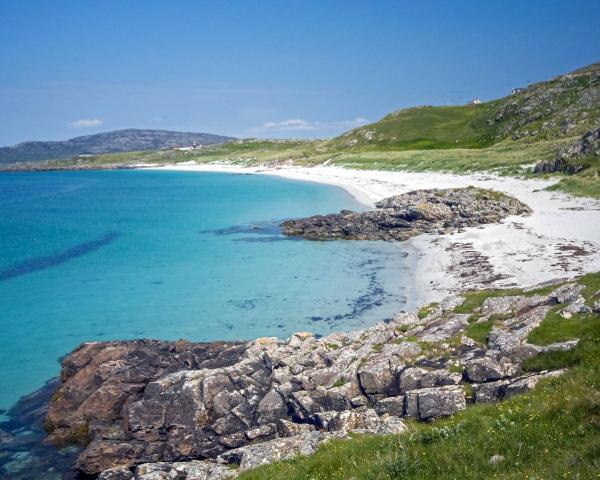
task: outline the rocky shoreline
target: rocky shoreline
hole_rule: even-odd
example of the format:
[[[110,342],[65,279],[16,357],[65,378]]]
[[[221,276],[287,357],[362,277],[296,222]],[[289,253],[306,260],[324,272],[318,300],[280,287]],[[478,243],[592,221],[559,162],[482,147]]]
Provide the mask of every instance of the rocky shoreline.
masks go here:
[[[473,187],[465,188],[417,190],[387,198],[375,204],[376,209],[363,212],[343,211],[337,214],[318,215],[302,219],[288,220],[282,224],[283,234],[291,236],[301,236],[307,239],[316,240],[344,239],[355,240],[405,240],[424,233],[448,234],[463,228],[498,222],[511,215],[529,215],[532,209],[515,198],[499,192]]]
[[[376,434],[400,433],[408,429],[405,419],[428,421],[455,414],[471,403],[496,401],[530,389],[541,379],[560,374],[564,371],[528,373],[522,369],[523,362],[543,352],[575,348],[577,340],[539,347],[526,339],[555,305],[564,304],[564,312],[589,310],[580,296],[583,286],[569,282],[509,296],[489,297],[471,312],[462,314],[463,297],[453,296],[413,313],[400,313],[391,320],[360,331],[334,334],[319,339],[310,333],[297,333],[285,341],[269,337],[241,343],[214,343],[166,342],[146,340],[84,343],[62,362],[61,385],[52,398],[46,420],[50,442],[59,445],[78,443],[83,449],[75,465],[78,474],[107,480],[204,479],[230,478],[258,465],[313,452],[323,442],[357,432]],[[470,325],[488,322],[494,324],[483,342],[469,338]]]

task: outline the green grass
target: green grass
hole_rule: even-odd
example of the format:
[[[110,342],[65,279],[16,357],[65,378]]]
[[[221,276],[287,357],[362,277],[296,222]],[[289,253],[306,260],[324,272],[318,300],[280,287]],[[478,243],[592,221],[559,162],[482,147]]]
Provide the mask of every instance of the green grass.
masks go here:
[[[411,150],[465,148],[481,148],[490,144],[492,140],[490,136],[484,119],[489,115],[494,104],[490,103],[475,105],[445,106],[429,106],[410,108],[391,113],[378,122],[364,126],[332,140],[332,144],[339,147],[352,147],[365,145],[398,150]]]
[[[490,320],[479,322],[469,324],[465,332],[466,336],[480,343],[485,344],[487,341],[487,337],[493,327],[496,323],[495,319],[490,319]]]
[[[523,364],[526,372],[571,367],[567,374],[541,382],[534,390],[498,404],[469,406],[467,410],[449,419],[435,421],[433,425],[409,421],[409,433],[393,436],[377,436],[355,435],[348,441],[336,440],[322,445],[316,454],[262,467],[242,474],[239,480],[353,479],[357,480],[402,479],[408,480],[497,478],[502,479],[585,479],[600,478],[600,343],[600,315],[576,315],[573,320],[559,322],[554,308],[539,326],[530,335],[530,340],[542,344],[580,338],[577,348],[567,352],[552,352],[534,357]],[[600,274],[591,274],[581,280],[587,287],[583,294],[589,301],[600,286]],[[489,291],[480,296],[470,295],[467,308],[475,308],[482,303],[484,295],[500,296],[501,291]],[[502,455],[505,460],[493,466],[489,461],[493,455]],[[504,295],[515,293],[509,290]]]

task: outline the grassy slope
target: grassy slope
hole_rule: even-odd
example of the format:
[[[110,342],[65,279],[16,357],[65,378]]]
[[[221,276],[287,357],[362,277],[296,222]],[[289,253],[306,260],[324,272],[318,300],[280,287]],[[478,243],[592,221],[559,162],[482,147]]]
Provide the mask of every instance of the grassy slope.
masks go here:
[[[490,113],[495,103],[491,102],[486,104],[455,106],[429,106],[410,108],[391,113],[378,122],[361,127],[331,141],[330,145],[338,148],[349,147],[353,148],[360,147],[400,150],[446,149],[455,148],[481,148],[490,145],[492,140],[484,120]]]
[[[600,331],[600,315],[575,315],[571,321],[557,321],[557,313],[551,312],[540,326],[530,334],[530,342],[544,344],[575,338],[582,339],[575,350],[542,355],[529,361],[525,367],[531,371],[570,366],[569,372],[558,378],[542,382],[532,391],[498,404],[471,406],[455,417],[430,424],[411,422],[409,433],[395,436],[358,436],[346,441],[332,441],[322,446],[316,454],[259,468],[241,475],[239,480],[350,479],[476,479],[489,478],[512,479],[585,479],[600,478]],[[486,295],[511,294],[515,291],[490,291],[483,294],[472,294],[461,310],[470,311],[480,305]],[[584,294],[591,304],[593,293],[600,289],[600,274],[590,274],[582,280],[588,286]],[[489,460],[494,455],[502,455],[505,460],[493,466]]]

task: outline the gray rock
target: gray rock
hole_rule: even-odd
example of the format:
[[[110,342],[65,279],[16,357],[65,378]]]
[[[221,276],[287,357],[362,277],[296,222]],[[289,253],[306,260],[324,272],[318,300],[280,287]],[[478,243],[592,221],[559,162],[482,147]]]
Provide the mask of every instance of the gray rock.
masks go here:
[[[341,412],[336,412],[336,414],[329,423],[328,428],[329,431],[347,432],[364,431],[375,432],[380,428],[381,423],[377,414],[374,409],[366,409],[364,410],[348,410]]]
[[[505,397],[509,397],[518,394],[523,393],[535,387],[539,381],[545,379],[549,378],[553,378],[557,376],[561,375],[567,370],[558,370],[544,373],[534,374],[522,377],[509,384],[506,389]]]
[[[492,465],[496,465],[504,461],[505,459],[505,457],[501,455],[494,455],[489,459],[489,463]]]
[[[389,397],[379,400],[374,406],[375,411],[380,415],[387,414],[394,416],[400,417],[404,414],[405,404],[405,399],[403,394],[399,396]]]
[[[319,432],[310,432],[305,434],[285,438],[281,438],[265,442],[247,446],[227,451],[218,457],[218,461],[225,464],[235,464],[239,465],[241,471],[251,469],[266,464],[275,462],[280,460],[289,459],[299,455],[308,455],[313,453],[324,440],[329,437]]]
[[[465,393],[461,386],[447,386],[445,387],[431,388],[409,391],[406,395],[406,416],[414,418],[418,418],[425,421],[430,419],[452,415],[466,408],[466,402]]]
[[[428,372],[425,369],[417,367],[407,367],[400,372],[399,379],[399,393],[404,393],[408,391],[418,389],[422,387],[422,380]]]
[[[449,232],[465,227],[497,222],[510,215],[526,215],[532,211],[528,207],[516,199],[503,194],[471,187],[466,188],[419,190],[384,199],[376,204],[376,209],[357,213],[349,211],[343,211],[338,214],[319,215],[303,219],[287,221],[282,224],[284,234],[302,236],[309,239],[401,240],[423,233],[442,231]]]
[[[278,425],[278,430],[279,436],[284,437],[289,437],[306,433],[316,430],[312,424],[304,423],[296,423],[288,420],[280,419]]]
[[[385,355],[374,355],[358,369],[358,376],[361,387],[366,395],[372,397],[383,396],[391,394],[397,390],[397,385],[396,376],[390,365],[390,358]]]
[[[232,478],[237,476],[237,472],[228,468],[227,466],[219,464],[213,461],[189,461],[187,462],[160,462],[140,465],[135,470],[135,480],[222,480]]]
[[[504,368],[496,361],[489,357],[485,357],[471,361],[466,364],[464,373],[467,380],[474,383],[487,382],[501,379],[506,376]]]
[[[421,380],[421,386],[425,388],[426,387],[432,387],[450,385],[456,385],[460,383],[462,379],[462,374],[455,372],[450,372],[445,369],[438,369],[425,373]]]
[[[570,318],[574,314],[579,314],[592,313],[592,309],[585,304],[585,298],[580,295],[576,300],[569,304],[561,310],[561,315],[565,318]]]
[[[400,434],[407,431],[407,427],[405,422],[396,416],[384,414],[380,418],[380,425],[376,433],[383,435]]]
[[[499,381],[486,383],[473,386],[475,394],[475,403],[492,403],[501,400],[506,395],[506,389],[510,382],[507,380],[501,380]]]
[[[125,467],[116,467],[110,469],[103,472],[98,476],[98,480],[131,480],[135,477],[132,472],[129,468]]]
[[[553,301],[560,304],[565,303],[570,303],[576,301],[585,287],[582,285],[574,283],[569,283],[571,284],[566,284],[558,288],[549,294],[549,298]]]
[[[595,313],[600,313],[600,300],[598,300],[593,303],[592,310]]]

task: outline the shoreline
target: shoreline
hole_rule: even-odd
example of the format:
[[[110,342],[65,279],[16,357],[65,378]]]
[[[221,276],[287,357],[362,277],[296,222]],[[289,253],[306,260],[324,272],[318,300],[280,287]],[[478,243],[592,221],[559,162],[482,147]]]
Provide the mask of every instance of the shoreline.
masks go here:
[[[148,167],[155,170],[273,175],[288,179],[328,184],[343,188],[357,201],[372,208],[377,201],[387,197],[419,189],[475,186],[500,191],[518,198],[533,209],[533,214],[527,217],[509,217],[500,223],[471,228],[449,235],[420,235],[402,243],[404,247],[413,251],[416,259],[413,290],[420,292],[420,303],[424,304],[442,296],[470,289],[519,287],[525,288],[559,277],[570,278],[600,269],[600,201],[544,190],[557,180],[520,179],[483,173],[464,175],[433,172],[414,172],[367,170],[355,170],[332,166],[298,167],[243,166],[226,164],[191,164]]]

